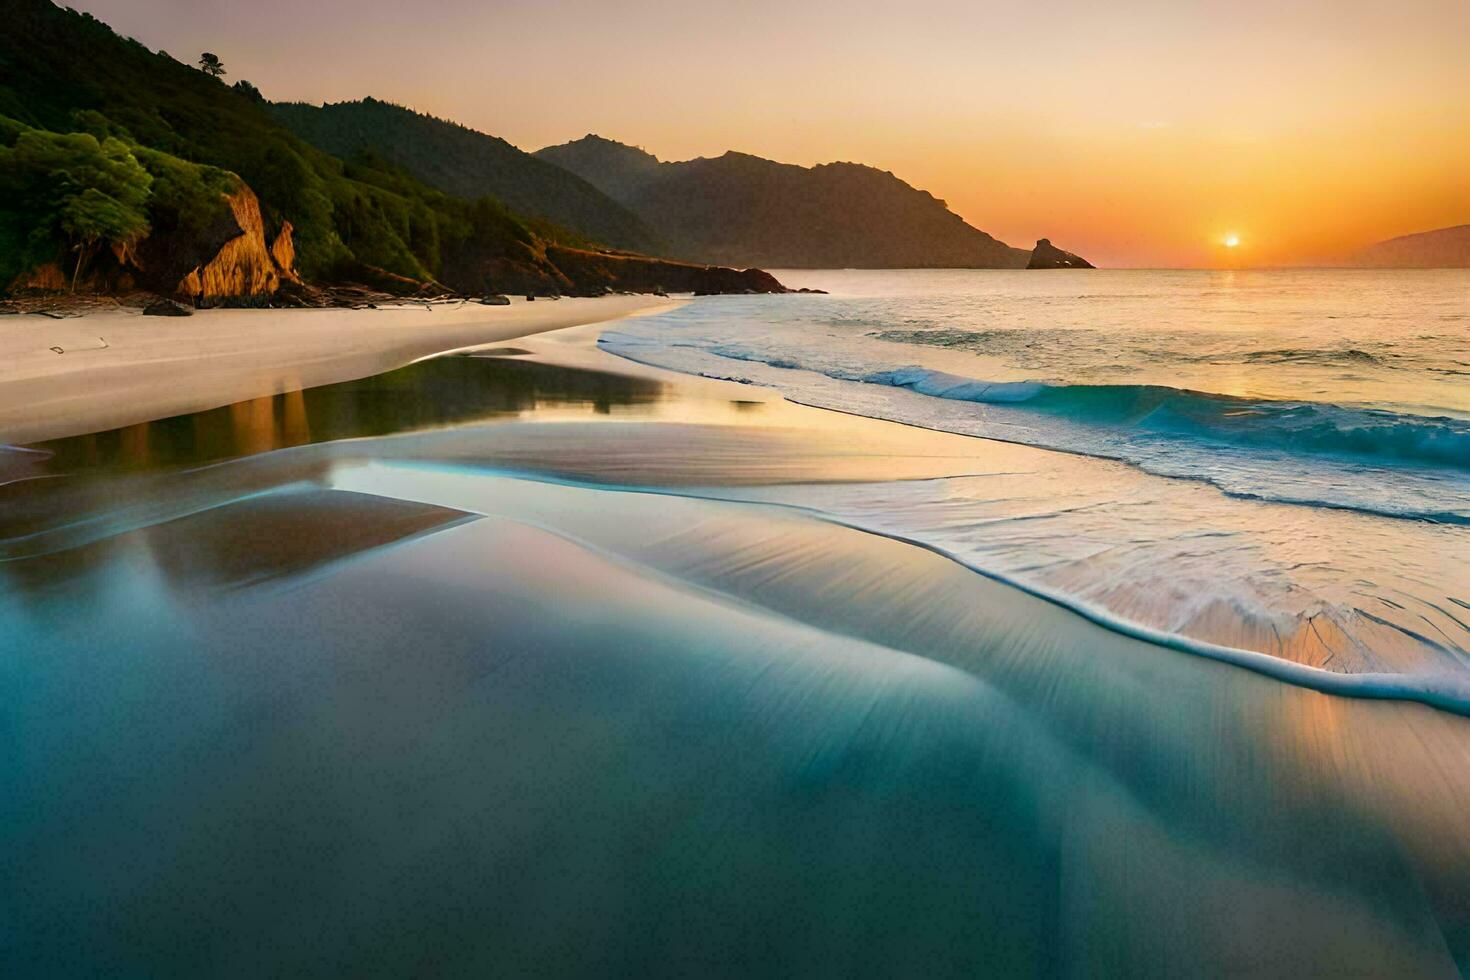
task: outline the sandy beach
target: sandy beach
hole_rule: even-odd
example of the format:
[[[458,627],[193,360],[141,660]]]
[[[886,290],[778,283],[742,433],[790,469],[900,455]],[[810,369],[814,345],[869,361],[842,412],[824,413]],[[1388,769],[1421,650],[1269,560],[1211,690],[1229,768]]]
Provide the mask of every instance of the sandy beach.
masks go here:
[[[1470,183],[1469,3],[1015,4],[715,3],[185,3],[178,0],[6,0],[0,75],[0,980],[344,978],[1113,980],[1470,977]]]
[[[0,443],[25,443],[122,426],[258,397],[372,375],[440,351],[669,308],[672,302],[644,295],[534,302],[513,300],[510,306],[404,304],[372,310],[203,310],[188,318],[145,317],[133,309],[57,320],[33,315],[0,317]]]
[[[510,339],[381,375],[47,443],[37,477],[0,486],[0,644],[12,683],[13,779],[24,791],[0,799],[10,847],[27,854],[3,911],[21,967],[67,971],[103,961],[125,971],[396,973],[432,968],[449,972],[904,973],[917,962],[943,962],[944,972],[1180,974],[1205,954],[1221,971],[1448,975],[1470,942],[1470,722],[1424,704],[1338,696],[1123,635],[926,548],[845,525],[800,502],[805,492],[867,489],[901,499],[918,487],[977,484],[998,500],[1027,488],[1099,487],[1125,497],[1137,475],[1117,464],[794,405],[767,388],[672,373],[608,355],[597,324]],[[378,314],[355,311],[332,328],[343,338]],[[466,323],[434,337],[449,347],[485,328]],[[354,354],[404,361],[412,350]]]

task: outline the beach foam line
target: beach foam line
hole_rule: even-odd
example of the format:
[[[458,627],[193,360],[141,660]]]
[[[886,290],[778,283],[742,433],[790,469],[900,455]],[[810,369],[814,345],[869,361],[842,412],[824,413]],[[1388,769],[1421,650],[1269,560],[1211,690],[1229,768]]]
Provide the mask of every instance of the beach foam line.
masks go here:
[[[724,502],[791,511],[834,525],[923,549],[989,579],[1073,613],[1102,628],[1159,647],[1243,668],[1285,683],[1331,695],[1366,699],[1410,701],[1470,718],[1470,682],[1457,683],[1449,679],[1385,673],[1340,673],[1271,656],[1265,653],[1192,639],[1132,621],[1092,604],[1058,593],[1053,593],[977,564],[942,546],[897,533],[867,527],[804,505],[703,494],[689,489],[639,487],[585,481],[505,468],[450,464],[447,468],[547,484],[585,489]],[[378,461],[389,468],[444,469],[447,464],[412,461]]]
[[[947,559],[985,577],[1014,588],[1072,612],[1110,631],[1158,646],[1240,667],[1290,684],[1327,694],[1368,699],[1413,701],[1470,718],[1470,682],[1457,683],[1445,678],[1416,678],[1406,674],[1372,673],[1341,673],[1280,658],[1265,653],[1198,640],[1144,625],[1117,615],[1097,605],[1035,587],[1015,578],[984,568],[943,547],[895,533],[873,529],[814,511],[820,520],[918,547]]]
[[[725,345],[690,348],[722,358],[820,374],[836,380],[907,389],[933,398],[1019,408],[1085,424],[1276,450],[1306,456],[1325,456],[1470,470],[1470,421],[1442,415],[1429,416],[1319,402],[1258,399],[1198,390],[1146,384],[1056,384],[1039,381],[988,381],[913,365],[871,370],[851,370],[832,365],[808,364]],[[639,361],[629,350],[641,339],[610,330],[600,342],[608,352]]]
[[[1159,478],[1201,481],[1234,498],[1349,511],[1403,520],[1470,527],[1470,513],[1447,506],[1401,506],[1361,490],[1375,482],[1370,473],[1389,466],[1429,487],[1470,477],[1470,420],[1441,415],[1423,415],[1321,403],[1256,399],[1157,385],[1057,385],[1034,381],[989,382],[916,366],[878,369],[807,363],[733,346],[656,341],[610,329],[597,339],[601,350],[633,362],[717,380],[775,388],[793,403],[928,429],[1076,455],[1124,462]],[[721,360],[807,373],[836,381],[909,391],[940,401],[985,405],[1016,414],[982,432],[948,427],[944,421],[917,420],[818,402],[770,382],[665,364],[656,353],[679,348]],[[1286,472],[1306,463],[1353,475],[1360,491],[1335,498],[1292,489],[1290,484],[1251,489],[1201,463],[1218,453],[1255,454]]]

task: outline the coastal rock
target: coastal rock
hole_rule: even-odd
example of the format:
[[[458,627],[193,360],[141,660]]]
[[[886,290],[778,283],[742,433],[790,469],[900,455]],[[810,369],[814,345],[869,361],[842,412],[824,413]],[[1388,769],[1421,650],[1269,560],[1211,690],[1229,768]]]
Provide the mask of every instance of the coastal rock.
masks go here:
[[[479,301],[482,305],[493,306],[499,306],[510,305],[510,301],[509,297],[498,294],[490,294],[481,298]]]
[[[785,293],[789,291],[775,277],[760,269],[746,269],[678,262],[620,253],[592,251],[552,245],[546,249],[546,256],[574,286],[576,295],[600,295],[612,290],[642,293],[686,292],[700,295]]]
[[[35,292],[60,292],[67,289],[68,283],[66,275],[58,262],[46,262],[16,277],[9,285],[7,290],[10,294],[17,295]]]
[[[672,293],[783,293],[788,291],[778,280],[760,269],[741,269],[671,261],[618,251],[582,249],[548,243],[538,249],[527,249],[521,257],[487,256],[470,263],[461,257],[445,270],[445,282],[472,295],[491,293],[552,298],[560,296],[595,297],[617,292],[647,294]]]
[[[144,307],[142,311],[143,315],[148,316],[186,317],[193,315],[193,310],[182,304],[166,298],[158,298]]]
[[[282,226],[270,248],[270,254],[276,265],[282,280],[298,283],[301,281],[295,270],[295,260],[296,254],[293,237],[294,228],[289,221],[283,221]]]
[[[1095,268],[1091,263],[1077,255],[1060,249],[1052,245],[1049,239],[1044,238],[1038,240],[1026,268],[1031,269],[1050,269],[1073,268],[1090,269]]]
[[[199,305],[214,305],[226,301],[263,302],[279,288],[282,280],[283,266],[279,264],[272,248],[267,246],[264,224],[257,197],[242,181],[235,191],[224,196],[239,232],[223,243],[211,259],[191,270],[180,279],[174,291],[176,295],[193,298]],[[280,254],[294,261],[294,249],[290,239],[289,226],[284,226],[275,244]],[[295,279],[295,273],[289,266],[283,268],[287,277]]]

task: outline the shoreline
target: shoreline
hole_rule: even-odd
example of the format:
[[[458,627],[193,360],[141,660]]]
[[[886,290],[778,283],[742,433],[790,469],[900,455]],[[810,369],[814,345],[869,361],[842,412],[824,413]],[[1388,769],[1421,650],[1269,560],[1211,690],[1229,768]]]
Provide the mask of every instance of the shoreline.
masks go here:
[[[20,869],[19,962],[59,973],[105,961],[134,973],[199,972],[181,930],[208,930],[220,959],[283,972],[413,970],[423,959],[415,943],[359,953],[361,935],[436,934],[466,974],[509,962],[579,974],[633,959],[642,937],[670,928],[665,954],[696,974],[719,970],[708,954],[755,937],[797,967],[863,966],[854,950],[875,926],[830,914],[860,898],[876,909],[915,908],[966,972],[984,972],[998,948],[1065,949],[1070,933],[1051,926],[1061,887],[1096,939],[1064,964],[1077,972],[1168,973],[1199,947],[1251,972],[1452,973],[1464,922],[1455,900],[1470,879],[1467,719],[1422,703],[1336,696],[1125,634],[920,541],[808,507],[800,489],[876,486],[908,508],[917,501],[897,480],[973,480],[991,500],[1025,485],[1122,487],[1126,465],[797,405],[773,390],[645,366],[597,348],[598,322],[411,365],[386,382],[326,386],[74,441],[49,459],[88,478],[0,487],[0,604],[15,695],[18,794],[6,831],[32,858]],[[778,918],[819,924],[822,948],[809,959],[811,928],[772,934]],[[897,962],[919,962],[932,950],[906,930]],[[567,934],[606,936],[584,960],[563,941]],[[1019,910],[1037,928],[1017,938],[1006,925]]]
[[[834,525],[887,539],[937,555],[955,565],[1081,618],[1115,635],[1259,674],[1284,684],[1337,697],[1417,703],[1458,716],[1470,717],[1470,686],[1408,674],[1382,671],[1336,671],[1242,646],[1206,640],[1132,620],[1102,605],[1080,599],[1062,590],[1041,588],[1016,576],[990,569],[955,551],[912,535],[880,529],[820,511],[767,501],[759,505],[794,509]],[[800,424],[812,412],[852,419],[855,431],[879,432],[889,427],[917,430],[934,439],[932,445],[964,445],[949,440],[975,440],[977,456],[985,445],[1014,447],[1021,458],[1028,454],[1059,455],[1106,466],[1124,465],[1113,459],[993,437],[964,434],[897,419],[891,419],[795,400],[770,387],[678,372],[605,349],[597,341],[597,324],[539,339],[532,345],[531,358],[547,364],[643,377],[716,396],[732,385],[757,392],[764,401],[777,403],[790,424]],[[709,495],[683,489],[622,487],[622,491],[683,495],[693,499],[711,499]],[[937,476],[897,477],[901,481],[947,479],[970,474],[951,473]]]
[[[884,482],[980,476],[1000,457],[1013,458],[1018,467],[1060,465],[1057,455],[1077,462],[1064,466],[1091,481],[1108,468],[1127,464],[1005,440],[959,433],[792,400],[773,388],[678,372],[603,349],[597,339],[615,319],[674,308],[679,301],[649,303],[618,296],[627,311],[590,306],[599,300],[561,300],[556,306],[493,308],[489,318],[477,307],[455,307],[428,325],[432,312],[415,308],[383,310],[282,311],[287,324],[314,314],[340,331],[350,326],[360,344],[363,325],[397,327],[406,316],[416,322],[413,343],[305,364],[291,374],[297,379],[325,373],[327,380],[267,388],[228,402],[216,394],[204,406],[142,419],[85,426],[34,443],[102,431],[376,375],[438,357],[523,340],[512,351],[483,350],[484,355],[654,383],[679,392],[677,414],[659,414],[639,437],[639,446],[621,445],[621,451],[578,460],[568,469],[546,468],[562,453],[552,432],[548,444],[504,446],[527,472],[569,480],[637,485],[689,483],[692,470],[705,470],[710,484],[730,489],[766,482]],[[1269,653],[1243,638],[1173,631],[1072,595],[1066,589],[1042,587],[916,535],[828,513],[825,521],[920,548],[1088,620],[1110,632],[1268,676],[1280,682],[1343,697],[1410,701],[1470,717],[1470,688],[1441,679],[1364,664],[1354,670],[1328,669],[1283,651]],[[709,441],[692,430],[704,425],[750,427],[749,415],[712,407],[727,404],[760,406],[760,417],[738,466],[726,457],[738,440]],[[859,447],[874,451],[903,472],[883,471],[853,452]],[[116,390],[102,388],[87,403],[95,418],[108,407],[91,403],[114,397]],[[262,311],[212,311],[251,317],[259,334]],[[334,334],[312,337],[315,347],[331,347]],[[671,462],[686,451],[702,463]],[[261,377],[237,376],[231,381],[258,384]],[[799,464],[773,462],[782,456],[807,459]],[[812,452],[819,442],[830,449],[821,459]],[[371,358],[382,367],[355,370]],[[500,319],[493,332],[483,320]]]
[[[372,376],[438,354],[545,332],[669,310],[684,302],[640,295],[529,302],[520,299],[500,308],[470,303],[453,306],[402,305],[371,310],[323,309],[282,310],[206,309],[187,319],[144,317],[134,310],[101,312],[62,320],[23,316],[0,318],[0,444],[19,445],[89,433],[201,411],[249,399]]]
[[[434,349],[376,370],[246,397],[257,398],[388,373],[400,367],[459,353],[481,351],[482,355],[601,375],[636,379],[679,390],[686,401],[719,403],[738,393],[742,404],[759,405],[774,416],[763,424],[799,434],[798,442],[807,442],[820,432],[829,438],[873,438],[880,454],[898,462],[898,442],[880,437],[889,429],[923,432],[931,450],[941,450],[924,464],[907,458],[905,474],[880,476],[864,465],[830,478],[832,482],[909,482],[981,476],[956,461],[1006,447],[1024,456],[1062,456],[1092,463],[1119,465],[1105,458],[1003,439],[961,433],[794,400],[765,385],[680,372],[606,350],[597,341],[604,328],[620,319],[675,308],[686,300],[636,304],[638,308],[604,319],[590,311],[584,316],[522,316],[501,324],[494,336],[479,335],[468,343]],[[948,548],[902,533],[881,529],[800,505],[699,492],[698,484],[662,486],[656,473],[643,474],[654,481],[601,482],[588,473],[549,471],[542,466],[559,451],[550,448],[544,459],[490,470],[511,478],[558,486],[661,496],[700,501],[723,501],[800,514],[823,523],[918,549],[1117,636],[1246,671],[1295,688],[1347,699],[1417,704],[1457,716],[1470,717],[1470,691],[1462,685],[1414,684],[1409,675],[1387,672],[1330,670],[1252,649],[1197,639],[1127,619],[1104,608],[987,568]],[[693,426],[740,425],[741,419],[717,419],[700,412]],[[274,312],[334,314],[334,320],[374,310],[270,311]],[[775,482],[821,480],[811,473],[774,476]],[[748,483],[725,475],[717,484],[729,492]],[[100,434],[104,426],[48,437],[53,439]],[[486,350],[490,345],[526,340],[525,349]],[[658,430],[679,423],[668,418],[651,421]],[[247,459],[249,455],[213,461],[226,465]],[[231,403],[211,404],[202,409],[188,409],[179,416]],[[254,310],[232,310],[219,312],[260,314]],[[390,312],[413,313],[413,308],[393,308]],[[22,446],[8,446],[13,451],[32,452]],[[558,301],[587,304],[595,299]],[[458,317],[449,326],[466,327]]]

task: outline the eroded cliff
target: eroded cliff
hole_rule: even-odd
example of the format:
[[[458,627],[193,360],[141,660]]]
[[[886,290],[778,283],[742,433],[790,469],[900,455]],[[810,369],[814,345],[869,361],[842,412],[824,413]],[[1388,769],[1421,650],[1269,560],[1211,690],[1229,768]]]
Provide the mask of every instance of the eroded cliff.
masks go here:
[[[299,278],[294,271],[294,250],[289,223],[284,224],[275,241],[268,244],[263,217],[255,194],[242,182],[234,192],[224,195],[239,233],[224,242],[212,258],[192,269],[179,279],[172,293],[202,306],[236,303],[265,303],[278,290],[283,280],[297,282]]]

